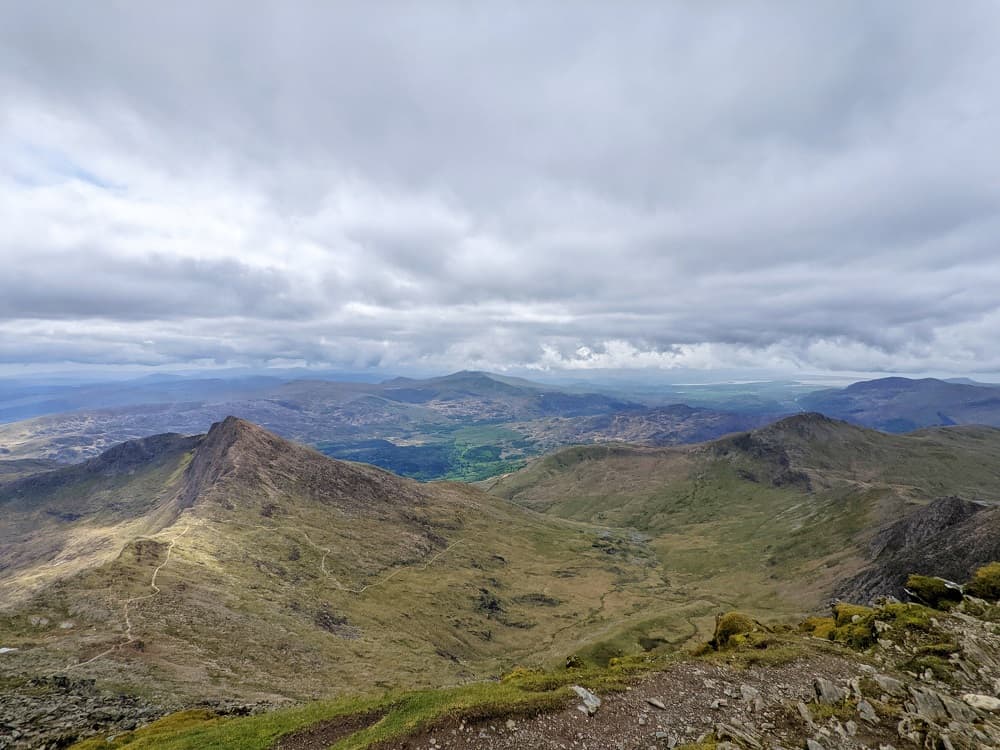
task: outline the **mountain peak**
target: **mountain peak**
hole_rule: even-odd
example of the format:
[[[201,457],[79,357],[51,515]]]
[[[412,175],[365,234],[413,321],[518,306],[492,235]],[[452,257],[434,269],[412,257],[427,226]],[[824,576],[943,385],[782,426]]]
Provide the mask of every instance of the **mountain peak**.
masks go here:
[[[189,507],[207,499],[230,510],[240,507],[277,508],[283,503],[296,503],[331,505],[357,512],[372,512],[379,507],[396,502],[412,506],[419,503],[422,493],[417,484],[373,467],[334,460],[308,447],[285,439],[248,420],[230,416],[212,425],[201,441],[187,470],[186,483],[181,502],[183,507]]]
[[[258,440],[264,438],[273,438],[277,437],[260,426],[241,418],[231,415],[226,417],[221,421],[213,423],[204,438],[203,445],[224,444],[228,447],[242,440],[251,439]]]

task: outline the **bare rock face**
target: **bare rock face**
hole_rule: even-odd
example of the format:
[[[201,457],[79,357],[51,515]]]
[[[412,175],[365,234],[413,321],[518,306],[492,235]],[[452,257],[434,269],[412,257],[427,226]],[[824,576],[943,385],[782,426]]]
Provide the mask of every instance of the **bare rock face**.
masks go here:
[[[846,700],[848,693],[845,689],[824,678],[816,678],[813,684],[817,701],[823,705],[834,706],[842,703]]]
[[[902,519],[884,528],[876,534],[870,546],[871,564],[839,586],[834,595],[846,601],[869,602],[880,596],[905,597],[904,585],[909,575],[914,573],[952,580],[967,580],[975,569],[1000,557],[1000,508],[981,504],[955,497],[945,497],[917,509]]]

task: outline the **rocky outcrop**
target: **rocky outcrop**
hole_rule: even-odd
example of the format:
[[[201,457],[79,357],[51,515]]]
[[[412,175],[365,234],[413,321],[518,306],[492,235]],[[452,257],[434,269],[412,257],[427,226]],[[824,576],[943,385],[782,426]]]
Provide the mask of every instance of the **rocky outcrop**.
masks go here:
[[[380,514],[388,510],[410,509],[425,504],[426,498],[422,485],[373,467],[331,459],[309,448],[283,439],[252,423],[233,417],[213,424],[208,433],[201,438],[185,474],[184,486],[179,495],[181,507],[190,507],[200,502],[217,504],[231,510],[237,507],[257,509],[264,515],[272,516],[283,512],[282,501],[291,498],[302,498],[351,513]]]
[[[880,596],[904,597],[906,579],[913,573],[958,581],[967,580],[975,569],[993,560],[1000,559],[1000,508],[953,497],[945,497],[916,509],[904,518],[884,528],[875,535],[870,546],[871,563],[854,576],[840,584],[835,591],[835,597],[849,601],[868,602]]]
[[[109,739],[148,724],[166,714],[184,708],[199,708],[216,715],[247,715],[275,708],[273,704],[263,703],[252,704],[228,701],[215,701],[192,705],[160,703],[135,695],[126,695],[98,689],[93,679],[73,679],[63,675],[47,677],[6,677],[8,684],[0,701],[0,750],[58,750],[87,737],[101,735]]]
[[[149,702],[137,696],[106,693],[95,690],[95,681],[91,679],[76,680],[61,676],[24,679],[18,690],[5,691],[0,704],[0,750],[28,749],[37,750],[65,747],[81,737],[81,727],[90,727],[88,735],[98,730],[113,735],[146,724],[167,712],[168,708]]]

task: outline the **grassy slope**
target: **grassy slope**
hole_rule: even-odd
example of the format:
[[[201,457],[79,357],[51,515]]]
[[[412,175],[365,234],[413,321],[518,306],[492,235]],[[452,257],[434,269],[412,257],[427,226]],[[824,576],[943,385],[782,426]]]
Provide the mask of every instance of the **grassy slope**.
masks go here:
[[[993,459],[1000,447],[1000,431],[964,427],[895,438],[820,419],[798,418],[755,433],[690,449],[649,449],[613,446],[568,449],[494,484],[493,492],[528,507],[523,509],[458,485],[422,485],[427,502],[404,504],[414,512],[391,521],[318,506],[296,490],[277,497],[278,512],[265,512],[260,489],[247,481],[243,494],[219,491],[226,503],[196,506],[158,536],[164,543],[183,532],[157,582],[163,590],[132,613],[144,649],[126,648],[83,668],[80,673],[146,690],[158,684],[183,694],[308,698],[385,688],[453,685],[498,675],[517,664],[561,663],[570,653],[599,666],[616,656],[669,649],[710,628],[715,612],[740,606],[760,618],[781,618],[817,607],[830,581],[859,564],[858,547],[873,522],[909,503],[953,491],[996,500],[999,483]],[[163,558],[141,561],[131,555],[53,588],[32,604],[54,622],[71,615],[85,624],[69,634],[50,628],[28,632],[24,620],[0,622],[0,639],[41,644],[53,667],[122,642],[119,608],[123,598],[149,592],[146,574]],[[218,730],[202,726],[204,747],[233,747],[231,731],[250,732],[262,742],[307,721],[294,711],[339,711],[337,702],[241,722],[218,719]],[[412,695],[411,708],[396,715],[401,725],[447,711],[453,700],[467,706],[488,705],[496,688],[472,685]],[[501,700],[550,701],[556,693],[521,688]],[[225,736],[231,744],[212,745],[208,738]],[[91,603],[81,617],[80,599]]]
[[[44,475],[45,481],[0,486],[0,511],[4,518],[0,533],[0,609],[9,608],[45,585],[71,574],[112,560],[127,542],[135,538],[158,532],[171,523],[178,510],[170,501],[179,486],[192,454],[187,445],[179,444],[151,461],[122,472],[87,470],[87,465],[66,468]]]
[[[595,690],[614,690],[623,688],[632,676],[654,666],[653,662],[639,666],[628,664],[602,668],[559,670],[551,672],[516,672],[500,681],[476,683],[450,688],[388,693],[380,697],[349,697],[331,701],[318,701],[297,707],[244,718],[221,718],[204,711],[187,711],[168,716],[138,731],[120,735],[111,741],[98,737],[75,744],[72,750],[195,750],[267,750],[281,737],[302,728],[341,717],[385,714],[367,726],[335,743],[332,750],[365,750],[387,741],[404,737],[420,729],[450,718],[471,718],[506,717],[533,713],[562,706],[573,696],[568,685],[583,682]]]
[[[602,663],[614,655],[683,642],[695,634],[695,620],[707,621],[718,604],[673,590],[647,545],[591,525],[543,517],[461,484],[419,485],[370,468],[335,464],[309,451],[279,443],[233,460],[196,503],[145,540],[126,544],[127,523],[107,532],[125,547],[115,559],[73,574],[49,586],[0,619],[0,642],[21,649],[5,662],[28,671],[53,671],[94,659],[73,669],[75,675],[96,677],[102,684],[190,697],[307,698],[378,688],[436,686],[496,675],[517,663],[558,663],[577,651]],[[178,475],[198,474],[204,461],[186,456],[165,476],[168,466],[105,481],[99,490],[121,498],[151,494],[146,484],[159,475],[172,488]],[[348,482],[344,495],[323,494],[339,482]],[[156,570],[158,592],[149,586]],[[126,610],[133,630],[125,632]]]
[[[815,605],[833,581],[857,568],[865,538],[879,523],[905,512],[906,505],[949,494],[1000,501],[1000,429],[966,427],[931,430],[907,436],[890,436],[813,416],[793,417],[756,432],[690,448],[654,449],[625,446],[587,446],[560,451],[490,485],[491,493],[553,516],[635,529],[652,537],[651,543],[672,582],[691,591],[750,608],[784,610],[796,602],[805,609]]]

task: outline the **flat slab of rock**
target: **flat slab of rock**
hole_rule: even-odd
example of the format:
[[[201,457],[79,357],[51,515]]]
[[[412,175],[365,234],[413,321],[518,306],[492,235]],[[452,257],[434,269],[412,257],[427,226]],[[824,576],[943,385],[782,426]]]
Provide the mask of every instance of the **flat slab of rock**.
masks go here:
[[[601,705],[602,702],[600,698],[585,688],[580,686],[574,685],[571,689],[581,698],[582,703],[577,709],[589,715],[594,715]]]
[[[962,696],[963,701],[973,708],[985,711],[992,712],[1000,711],[1000,698],[979,694],[968,693]]]
[[[836,705],[841,704],[847,699],[848,695],[847,691],[843,688],[839,687],[829,680],[822,678],[816,678],[813,683],[818,703],[826,705]]]

